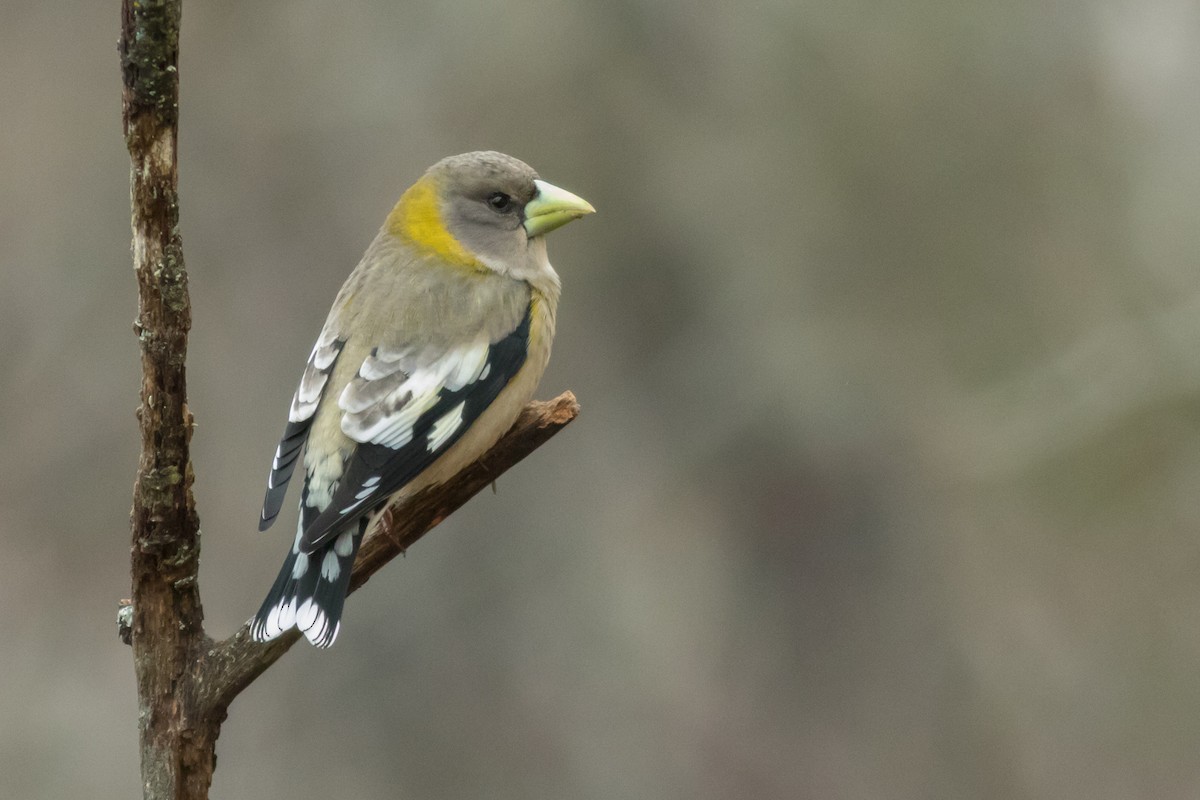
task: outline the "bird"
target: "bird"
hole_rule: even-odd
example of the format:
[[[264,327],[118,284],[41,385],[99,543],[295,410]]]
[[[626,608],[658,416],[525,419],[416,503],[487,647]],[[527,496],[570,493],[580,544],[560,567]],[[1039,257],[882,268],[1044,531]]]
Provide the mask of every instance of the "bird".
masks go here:
[[[580,197],[543,180],[528,164],[497,151],[478,151],[447,157],[431,166],[401,197],[341,288],[312,349],[291,403],[285,428],[271,464],[258,529],[267,530],[279,515],[293,471],[302,464],[299,520],[294,541],[258,613],[248,622],[251,639],[265,643],[296,627],[315,647],[328,648],[338,636],[353,563],[363,537],[391,501],[445,481],[486,452],[510,427],[531,397],[549,361],[562,282],[547,258],[545,234],[596,210]]]

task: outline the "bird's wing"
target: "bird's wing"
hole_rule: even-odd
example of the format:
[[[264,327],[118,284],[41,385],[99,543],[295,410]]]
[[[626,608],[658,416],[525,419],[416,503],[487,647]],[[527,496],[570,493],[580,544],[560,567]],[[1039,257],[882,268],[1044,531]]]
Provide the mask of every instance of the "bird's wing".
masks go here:
[[[517,326],[495,340],[485,336],[433,355],[421,351],[373,349],[339,399],[342,432],[358,444],[350,456],[331,501],[313,520],[304,520],[301,551],[312,553],[344,528],[347,521],[363,516],[407,484],[447,451],[485,410],[524,365],[528,346],[532,307],[528,306]]]
[[[280,511],[288,485],[301,450],[307,438],[312,421],[332,369],[345,343],[344,339],[339,338],[332,325],[327,325],[315,344],[290,407],[288,422],[273,459],[260,518],[259,530],[265,530],[271,526]]]

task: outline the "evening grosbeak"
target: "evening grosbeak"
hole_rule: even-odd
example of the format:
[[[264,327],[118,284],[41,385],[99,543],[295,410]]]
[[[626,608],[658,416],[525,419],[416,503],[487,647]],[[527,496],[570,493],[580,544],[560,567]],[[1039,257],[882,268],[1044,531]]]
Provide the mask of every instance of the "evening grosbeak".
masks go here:
[[[447,158],[434,165],[402,196],[337,295],[293,397],[287,423],[271,467],[259,528],[265,531],[279,514],[289,480],[303,450],[303,484],[297,533],[280,573],[249,628],[255,641],[271,640],[295,626],[317,647],[327,647],[336,639],[355,555],[365,532],[390,500],[442,482],[481,456],[509,429],[533,393],[549,359],[561,282],[548,260],[544,234],[595,210],[584,199],[543,181],[523,162],[498,152],[474,152]]]

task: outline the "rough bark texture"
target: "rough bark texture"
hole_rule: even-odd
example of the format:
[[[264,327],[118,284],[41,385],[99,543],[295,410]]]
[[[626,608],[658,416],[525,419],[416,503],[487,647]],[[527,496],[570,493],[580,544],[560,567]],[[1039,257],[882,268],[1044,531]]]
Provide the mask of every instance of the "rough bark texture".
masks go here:
[[[141,763],[144,797],[148,800],[205,800],[216,764],[215,745],[232,699],[289,649],[299,635],[294,631],[267,645],[249,641],[246,627],[220,644],[205,636],[198,582],[200,531],[191,491],[193,474],[188,451],[194,422],[186,404],[185,360],[190,319],[190,305],[178,226],[177,180],[178,50],[180,0],[122,0],[122,26],[119,47],[123,78],[123,124],[131,161],[132,251],[139,292],[138,316],[134,326],[140,342],[143,373],[139,418],[142,444],[132,507],[131,600],[122,601],[118,617],[119,636],[133,647],[138,698]],[[353,573],[351,591],[506,470],[541,445],[579,413],[575,397],[568,392],[547,403],[532,403],[512,428],[485,457],[442,486],[433,487],[385,512],[385,518],[360,549]]]
[[[199,524],[191,492],[192,472],[188,450],[193,421],[186,405],[185,358],[191,315],[178,226],[176,138],[178,86],[177,73],[180,3],[176,0],[123,0],[119,49],[123,76],[123,126],[131,163],[132,250],[139,291],[139,306],[135,329],[140,341],[143,377],[139,415],[142,445],[132,508],[132,643],[138,692],[143,793],[149,798],[205,798],[214,765],[213,746],[219,731],[219,720],[195,718],[191,687],[203,639],[202,610],[198,588]]]

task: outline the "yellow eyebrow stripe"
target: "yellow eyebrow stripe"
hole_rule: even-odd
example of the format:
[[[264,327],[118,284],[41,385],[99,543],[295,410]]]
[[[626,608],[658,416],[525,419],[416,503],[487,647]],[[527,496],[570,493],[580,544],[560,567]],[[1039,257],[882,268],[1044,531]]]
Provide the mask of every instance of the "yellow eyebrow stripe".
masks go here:
[[[406,191],[386,219],[385,226],[388,232],[410,243],[417,249],[452,263],[477,269],[485,269],[484,265],[454,238],[447,229],[441,215],[437,193],[437,188],[432,180],[424,177]]]

